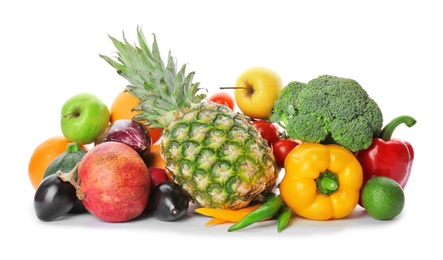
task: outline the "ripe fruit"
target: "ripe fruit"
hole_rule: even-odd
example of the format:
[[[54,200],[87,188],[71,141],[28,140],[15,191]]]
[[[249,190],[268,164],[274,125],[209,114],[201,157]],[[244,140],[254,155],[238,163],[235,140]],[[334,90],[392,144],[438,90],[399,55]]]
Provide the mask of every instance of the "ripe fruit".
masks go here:
[[[179,219],[184,216],[187,212],[189,205],[189,196],[187,192],[179,185],[173,182],[168,181],[162,183],[158,185],[153,188],[149,202],[149,207],[152,211],[154,216],[158,219],[164,221],[174,221]]]
[[[137,217],[143,212],[148,202],[150,191],[150,178],[148,169],[138,153],[133,149],[127,145],[119,142],[109,141],[95,146],[89,150],[80,163],[78,171],[78,182],[77,195],[82,201],[86,209],[92,214],[103,221],[110,222],[123,222],[128,221]]]
[[[277,125],[273,123],[267,121],[261,120],[257,120],[252,123],[258,130],[263,138],[267,140],[269,146],[271,146],[273,142],[279,140],[279,129]]]
[[[92,93],[79,93],[66,100],[62,107],[61,114],[61,127],[64,137],[74,142],[81,144],[88,144],[93,142],[97,137],[106,127],[109,123],[110,117],[110,113],[108,108],[105,103]]]
[[[71,141],[62,136],[55,136],[49,138],[42,142],[36,147],[31,156],[29,161],[28,168],[28,175],[31,182],[32,186],[36,189],[43,179],[44,174],[47,168],[52,161],[58,156],[66,151],[68,145]],[[82,149],[86,150],[86,146],[81,146]]]
[[[278,167],[284,168],[284,162],[286,158],[290,151],[298,145],[300,143],[296,141],[291,139],[281,139],[272,143],[273,152],[277,162]]]
[[[159,184],[164,182],[169,181],[169,179],[165,169],[163,168],[152,167],[148,168],[150,174],[151,182],[151,193],[153,188]]]
[[[110,121],[113,122],[120,119],[133,119],[133,118],[138,112],[133,110],[133,108],[137,106],[139,102],[138,98],[131,94],[125,89],[123,89],[123,90],[119,92],[113,101],[110,107]]]
[[[122,119],[132,119],[136,115],[140,113],[132,109],[139,104],[139,99],[133,95],[125,89],[118,93],[111,105],[110,110],[110,121],[111,123],[117,120]],[[162,134],[162,129],[158,128],[150,128],[149,126],[145,126],[148,130],[153,143],[157,142],[160,138]]]
[[[276,72],[264,67],[251,67],[242,72],[237,79],[234,92],[236,103],[240,110],[246,115],[252,118],[269,118],[275,101],[278,97],[283,85],[281,78]]]
[[[74,206],[76,199],[76,190],[72,184],[64,181],[60,178],[58,174],[53,174],[43,179],[43,180],[40,184],[36,190],[34,197],[34,209],[37,216],[40,220],[45,221],[51,221],[69,212]]]
[[[404,192],[400,185],[394,180],[388,177],[382,176],[375,176],[368,180],[362,189],[361,194],[361,199],[363,206],[366,210],[368,214],[377,219],[382,220],[388,220],[393,218],[400,214],[404,208],[405,200]]]
[[[233,110],[234,110],[235,106],[235,101],[233,96],[226,92],[218,92],[213,94],[207,99],[210,101],[224,105],[226,105]]]

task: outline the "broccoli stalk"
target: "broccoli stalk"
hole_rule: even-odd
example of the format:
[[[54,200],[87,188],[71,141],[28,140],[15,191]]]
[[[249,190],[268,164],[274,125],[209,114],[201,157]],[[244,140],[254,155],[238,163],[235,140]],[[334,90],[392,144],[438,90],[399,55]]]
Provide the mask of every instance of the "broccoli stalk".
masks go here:
[[[307,84],[295,81],[291,82],[283,88],[278,98],[275,103],[271,116],[270,121],[278,124],[285,129],[288,136],[293,139],[305,142],[311,142],[327,144],[334,143],[341,145],[351,151],[354,152],[368,148],[372,142],[373,138],[379,135],[383,125],[383,120],[382,113],[378,105],[355,80],[328,75],[322,75],[308,82]]]

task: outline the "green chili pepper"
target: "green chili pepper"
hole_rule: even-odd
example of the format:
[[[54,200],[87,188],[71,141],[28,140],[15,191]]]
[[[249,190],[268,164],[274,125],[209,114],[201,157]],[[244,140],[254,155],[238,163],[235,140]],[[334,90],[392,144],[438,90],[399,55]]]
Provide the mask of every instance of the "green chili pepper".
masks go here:
[[[288,206],[283,203],[278,211],[276,215],[277,216],[278,224],[278,232],[281,232],[287,225],[292,215],[292,211],[291,210]]]
[[[238,222],[228,228],[228,232],[241,229],[248,226],[260,221],[267,219],[275,215],[281,207],[283,202],[281,196],[272,193],[266,198],[266,202],[263,205],[251,212]]]

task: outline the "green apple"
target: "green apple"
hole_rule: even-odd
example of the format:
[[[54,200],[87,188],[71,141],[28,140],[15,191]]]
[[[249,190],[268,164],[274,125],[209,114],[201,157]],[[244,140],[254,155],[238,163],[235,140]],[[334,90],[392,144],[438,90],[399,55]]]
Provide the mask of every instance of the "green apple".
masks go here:
[[[105,103],[95,95],[90,93],[79,93],[66,100],[62,107],[61,114],[61,129],[64,135],[68,140],[82,144],[87,144],[92,143],[107,126],[110,121],[110,113],[109,109]]]
[[[278,97],[283,86],[282,80],[276,72],[270,69],[264,67],[256,66],[257,67],[252,67],[245,70],[238,76],[234,89],[234,94],[237,105],[242,112],[249,117],[262,119],[269,118],[275,101]]]

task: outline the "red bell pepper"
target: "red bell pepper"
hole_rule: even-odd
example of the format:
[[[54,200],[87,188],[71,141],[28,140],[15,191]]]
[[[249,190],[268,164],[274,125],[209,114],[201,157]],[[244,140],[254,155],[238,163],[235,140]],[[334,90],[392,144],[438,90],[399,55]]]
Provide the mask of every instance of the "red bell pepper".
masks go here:
[[[411,127],[416,123],[415,119],[409,116],[400,116],[395,118],[382,129],[379,137],[373,139],[373,143],[366,149],[358,152],[356,156],[360,163],[363,169],[363,184],[372,177],[375,176],[386,176],[391,178],[398,182],[404,190],[410,175],[414,157],[414,151],[412,145],[408,142],[397,139],[391,139],[392,134],[396,127],[403,123],[410,127]]]

